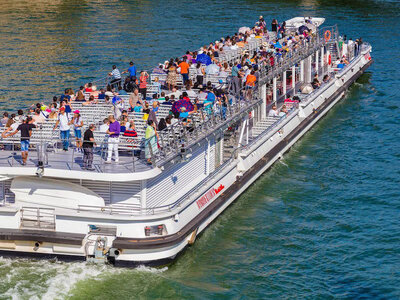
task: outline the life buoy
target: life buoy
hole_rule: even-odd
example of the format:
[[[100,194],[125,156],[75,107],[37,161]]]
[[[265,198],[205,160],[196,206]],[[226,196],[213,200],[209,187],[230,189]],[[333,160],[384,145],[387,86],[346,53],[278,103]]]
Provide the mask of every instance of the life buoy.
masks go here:
[[[326,32],[325,30],[324,38],[325,36],[325,41],[328,42],[331,38],[331,33],[328,29]]]

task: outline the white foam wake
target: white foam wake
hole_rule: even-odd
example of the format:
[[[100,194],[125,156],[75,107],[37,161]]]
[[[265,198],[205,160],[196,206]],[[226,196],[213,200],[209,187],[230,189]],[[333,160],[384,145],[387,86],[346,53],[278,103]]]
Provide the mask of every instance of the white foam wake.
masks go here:
[[[115,268],[109,265],[99,265],[82,262],[74,262],[68,263],[64,262],[44,260],[37,261],[25,259],[0,258],[0,292],[1,296],[7,299],[10,298],[14,300],[27,299],[34,300],[41,299],[45,300],[62,299],[68,296],[76,284],[81,281],[88,280],[100,280],[110,275],[115,275],[124,272],[147,272],[156,274],[165,272],[169,267],[159,268],[153,268],[144,266],[140,266],[133,270]],[[1,286],[6,287],[4,291]]]

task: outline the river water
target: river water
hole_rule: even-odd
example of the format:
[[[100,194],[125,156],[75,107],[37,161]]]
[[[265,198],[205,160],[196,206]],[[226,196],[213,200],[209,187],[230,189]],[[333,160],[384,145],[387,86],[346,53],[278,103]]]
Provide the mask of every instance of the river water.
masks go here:
[[[207,299],[211,298],[234,299],[288,298],[329,299],[387,299],[400,298],[400,191],[399,59],[400,1],[339,0],[271,1],[179,1],[52,0],[18,1],[2,0],[0,4],[0,110],[14,110],[40,100],[47,100],[67,87],[76,87],[87,81],[105,76],[113,63],[123,69],[132,58],[140,69],[146,69],[164,60],[231,33],[241,26],[252,25],[261,13],[268,21],[275,17],[280,21],[297,16],[318,16],[327,18],[327,25],[338,24],[341,32],[354,39],[360,37],[372,44],[375,63],[349,90],[346,97],[320,122],[278,163],[249,189],[173,264],[161,269],[143,268],[131,270],[77,263],[0,258],[0,299],[102,299],[165,298]]]

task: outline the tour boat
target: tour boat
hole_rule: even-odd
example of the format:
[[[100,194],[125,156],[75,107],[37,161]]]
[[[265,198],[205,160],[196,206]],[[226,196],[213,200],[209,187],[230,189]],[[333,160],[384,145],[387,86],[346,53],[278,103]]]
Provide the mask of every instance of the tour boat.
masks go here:
[[[113,263],[117,266],[162,265],[172,261],[187,247],[195,243],[197,237],[240,195],[278,160],[340,100],[344,98],[347,89],[371,64],[371,46],[364,41],[361,45],[349,44],[345,52],[336,26],[320,27],[325,19],[299,17],[286,22],[288,29],[312,23],[316,28],[309,41],[271,66],[260,67],[257,86],[251,91],[234,91],[229,77],[207,76],[206,81],[217,83],[221,80],[230,93],[230,105],[224,110],[213,107],[208,110],[202,109],[191,115],[191,123],[180,121],[159,133],[158,150],[151,153],[151,165],[143,157],[145,121],[142,113],[129,113],[135,120],[138,137],[121,136],[119,144],[120,158],[118,163],[104,164],[107,143],[104,132],[95,131],[96,146],[93,171],[82,169],[82,153],[71,146],[68,152],[61,150],[57,131],[53,131],[54,122],[49,120],[33,130],[28,163],[24,166],[19,163],[19,137],[1,139],[0,165],[0,256],[23,256]],[[112,104],[102,103],[86,106],[75,103],[74,108],[80,109],[85,125],[100,122],[112,112]],[[244,48],[225,52],[219,56],[220,61],[236,62],[244,50],[257,51],[275,37],[273,32],[268,36],[251,36]],[[285,114],[274,115],[269,113],[274,105],[280,109],[284,104],[288,110]],[[307,87],[317,73],[321,86],[311,90]],[[344,53],[349,63],[339,69],[335,62],[341,59]],[[170,109],[161,105],[159,117],[166,116]],[[285,102],[289,94],[292,100]]]

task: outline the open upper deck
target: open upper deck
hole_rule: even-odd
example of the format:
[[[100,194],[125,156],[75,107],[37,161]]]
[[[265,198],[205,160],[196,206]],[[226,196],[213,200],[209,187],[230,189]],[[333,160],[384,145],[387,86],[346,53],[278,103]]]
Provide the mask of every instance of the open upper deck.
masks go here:
[[[200,108],[188,118],[190,122],[180,120],[176,123],[159,132],[159,149],[156,153],[152,153],[153,164],[147,164],[140,153],[145,146],[145,134],[146,122],[143,118],[143,113],[130,113],[130,118],[134,119],[138,137],[131,137],[121,136],[119,145],[120,153],[120,162],[109,165],[104,163],[108,142],[104,133],[99,131],[95,131],[96,147],[93,171],[82,170],[82,153],[71,147],[68,152],[62,152],[58,130],[52,130],[55,120],[48,120],[39,128],[34,130],[31,141],[31,156],[25,170],[30,168],[35,171],[39,161],[43,161],[46,173],[57,174],[62,177],[62,171],[70,171],[83,177],[92,177],[83,173],[113,174],[136,173],[155,175],[158,171],[154,171],[154,167],[161,166],[175,157],[184,158],[186,151],[208,136],[226,129],[233,123],[243,118],[263,101],[262,97],[255,88],[251,93],[246,87],[235,91],[230,77],[209,76],[210,81],[216,83],[221,79],[226,85],[227,93],[230,101],[228,106],[218,105],[207,108]],[[259,84],[265,84],[274,77],[293,66],[306,57],[327,44],[321,32],[316,32],[316,34],[309,37],[309,41],[302,40],[298,48],[290,48],[285,55],[278,57],[273,65],[264,62],[259,64]],[[80,110],[86,126],[91,123],[98,124],[111,113],[113,108],[111,104],[101,103],[86,106],[75,102],[72,108]],[[19,144],[18,135],[13,138],[3,139],[0,144],[3,148],[0,152],[0,168],[20,168],[18,150]],[[226,61],[230,62],[235,61],[243,56],[243,50],[258,51],[270,37],[257,38],[253,37],[243,49],[228,51],[219,57],[220,62]],[[166,117],[169,113],[170,107],[165,105],[161,104],[157,118]],[[338,36],[334,27],[329,28],[334,34],[332,40],[336,40]],[[124,100],[125,108],[128,108],[128,99],[125,95]],[[158,77],[163,81],[162,75],[158,74],[151,79]],[[21,172],[13,170],[14,174]]]

